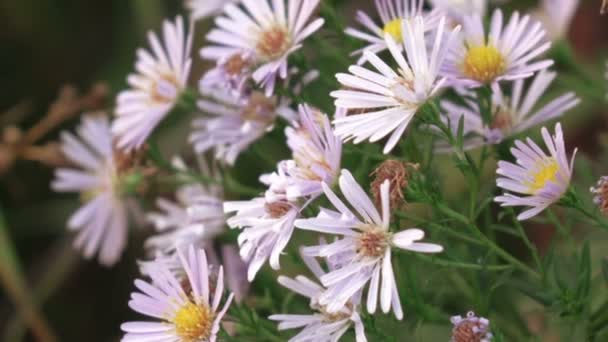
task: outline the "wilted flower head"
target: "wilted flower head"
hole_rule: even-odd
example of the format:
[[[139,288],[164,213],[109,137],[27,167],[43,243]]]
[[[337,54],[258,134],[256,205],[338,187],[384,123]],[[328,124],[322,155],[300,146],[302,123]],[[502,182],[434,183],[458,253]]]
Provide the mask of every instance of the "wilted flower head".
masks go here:
[[[452,50],[443,69],[444,73],[458,83],[464,86],[478,86],[498,82],[504,80],[512,80],[530,77],[536,72],[547,68],[554,63],[550,60],[533,61],[540,56],[550,48],[551,42],[542,42],[546,34],[540,22],[531,22],[530,16],[520,17],[518,11],[512,14],[507,25],[503,26],[503,15],[501,9],[496,9],[492,17],[488,34],[482,22],[482,17],[478,14],[464,18],[462,39]]]
[[[77,130],[79,138],[68,132],[62,133],[62,150],[67,159],[74,164],[75,168],[61,168],[56,170],[52,187],[55,191],[64,192],[79,192],[84,205],[75,212],[68,221],[69,230],[78,231],[78,235],[75,241],[76,248],[81,249],[85,257],[90,258],[97,254],[101,263],[107,266],[113,265],[118,261],[127,241],[128,219],[126,196],[129,192],[134,190],[141,178],[138,174],[119,168],[119,153],[114,151],[109,122],[104,114],[84,116],[81,124]]]
[[[370,189],[374,199],[374,202],[377,208],[381,208],[382,199],[381,188],[383,183],[388,180],[390,185],[389,198],[391,208],[396,209],[402,208],[405,204],[405,197],[403,193],[403,189],[407,188],[408,182],[410,176],[408,168],[410,166],[415,169],[417,169],[418,165],[409,164],[396,160],[389,159],[385,161],[374,170],[371,175],[373,179],[370,185]]]
[[[608,214],[608,177],[603,175],[598,181],[596,186],[590,188],[590,192],[595,195],[592,201],[599,207],[600,211],[604,214]]]
[[[456,135],[461,117],[464,124],[463,133],[466,138],[464,145],[465,149],[475,148],[485,144],[497,144],[508,138],[531,128],[559,117],[580,103],[580,99],[572,92],[568,92],[549,102],[542,107],[538,108],[537,104],[557,76],[556,72],[540,71],[529,85],[525,87],[525,80],[521,79],[514,81],[511,90],[506,94],[498,85],[493,87],[492,100],[492,121],[488,124],[484,123],[478,102],[465,98],[466,107],[450,101],[442,101],[441,106],[445,114],[443,120],[451,125],[452,130]],[[473,93],[464,91],[466,95],[474,97]]]
[[[454,326],[450,342],[491,342],[493,337],[490,331],[490,322],[485,318],[476,316],[474,312],[471,311],[467,313],[466,317],[459,316],[452,316],[451,321]]]
[[[397,144],[421,105],[434,96],[444,83],[445,79],[440,79],[438,74],[450,44],[459,29],[455,29],[449,34],[445,34],[445,19],[441,20],[435,33],[432,51],[427,51],[425,36],[427,24],[420,15],[411,20],[402,21],[403,39],[396,42],[390,34],[385,34],[385,40],[393,58],[399,67],[396,71],[371,51],[365,51],[364,55],[377,71],[372,71],[359,66],[352,66],[348,69],[352,74],[336,74],[337,80],[348,89],[331,92],[331,96],[336,98],[335,107],[364,112],[362,113],[334,119],[335,133],[345,141],[354,140],[355,145],[364,141],[376,142],[390,135],[384,149],[384,153],[389,153]],[[402,52],[402,45],[404,46],[408,62]]]
[[[386,34],[390,34],[395,41],[400,42],[404,39],[403,22],[412,20],[417,16],[423,16],[426,24],[424,28],[427,33],[436,28],[440,18],[440,11],[436,10],[429,12],[423,10],[424,0],[375,0],[375,6],[381,21],[380,23],[375,22],[369,15],[362,11],[357,12],[356,20],[364,26],[364,30],[349,27],[345,31],[346,34],[361,40],[365,41],[367,45],[363,48],[353,52],[353,55],[360,55],[366,51],[370,51],[376,54],[388,48],[385,38]],[[362,64],[366,61],[366,57],[362,56],[357,63]]]
[[[342,267],[320,277],[321,282],[327,289],[319,298],[319,303],[324,306],[329,313],[339,312],[353,296],[369,286],[367,298],[367,311],[374,314],[380,297],[381,310],[386,313],[392,310],[398,319],[404,318],[392,265],[392,248],[424,253],[437,253],[443,250],[442,246],[434,244],[417,242],[424,238],[424,232],[416,228],[404,230],[397,233],[389,232],[389,226],[391,217],[389,195],[390,182],[386,179],[381,187],[381,212],[376,209],[373,203],[347,170],[343,170],[339,180],[340,189],[353,211],[324,183],[324,191],[327,198],[338,211],[322,208],[316,218],[300,219],[295,222],[298,228],[329,234],[340,235],[341,239],[329,244],[307,248],[307,254],[326,258],[340,257]]]
[[[272,320],[279,321],[279,330],[298,328],[303,327],[302,331],[288,341],[290,342],[307,341],[338,341],[347,330],[354,326],[356,337],[356,342],[365,342],[367,341],[364,331],[364,326],[358,311],[359,309],[359,301],[354,299],[348,302],[342,309],[335,313],[328,312],[324,306],[319,303],[319,298],[326,289],[321,285],[305,276],[299,275],[294,279],[282,276],[277,279],[280,284],[294,292],[310,299],[310,307],[316,313],[306,315],[276,314],[269,317]],[[301,252],[301,256],[306,264],[318,280],[326,273],[316,259]],[[329,270],[332,271],[336,269],[332,263],[328,262]]]
[[[525,220],[537,215],[552,204],[560,200],[567,190],[570,183],[576,149],[570,162],[567,156],[561,124],[557,123],[555,130],[555,135],[551,136],[546,128],[542,127],[542,135],[549,154],[545,152],[533,141],[529,137],[525,143],[519,140],[515,142],[515,147],[510,150],[516,158],[516,164],[501,160],[498,165],[497,174],[501,176],[497,180],[497,186],[507,191],[522,194],[524,197],[514,195],[508,192],[494,199],[503,206],[520,206],[531,207],[518,216],[518,220]]]
[[[215,342],[221,321],[232,301],[233,294],[229,295],[221,309],[220,305],[224,290],[224,278],[223,269],[220,265],[214,291],[210,285],[210,271],[204,251],[191,246],[187,249],[178,251],[183,277],[177,277],[162,260],[149,265],[147,270],[152,280],[150,283],[139,279],[134,282],[139,292],[132,293],[129,307],[139,313],[160,320],[144,322],[129,322],[122,324],[121,329],[126,333],[122,341],[144,342],[152,340],[160,342],[189,341],[204,342]]]
[[[201,50],[201,57],[208,59],[217,60],[229,58],[237,53],[251,52],[255,57],[256,66],[252,76],[255,82],[265,88],[266,95],[272,95],[278,77],[286,79],[288,75],[288,56],[302,47],[302,42],[321,27],[324,23],[324,19],[318,18],[308,23],[320,0],[273,0],[270,4],[268,0],[242,0],[242,7],[236,4],[227,4],[224,10],[224,15],[216,19],[217,28],[213,29],[207,36],[207,40],[218,45],[206,47]]]
[[[178,99],[185,88],[190,72],[191,65],[192,27],[187,35],[185,30],[183,17],[176,17],[175,22],[165,21],[163,25],[163,44],[154,32],[149,32],[148,37],[152,52],[142,49],[137,50],[136,74],[128,76],[128,82],[132,89],[121,92],[117,97],[116,118],[112,126],[112,131],[117,138],[117,146],[126,151],[140,148],[158,125],[174,107]]]

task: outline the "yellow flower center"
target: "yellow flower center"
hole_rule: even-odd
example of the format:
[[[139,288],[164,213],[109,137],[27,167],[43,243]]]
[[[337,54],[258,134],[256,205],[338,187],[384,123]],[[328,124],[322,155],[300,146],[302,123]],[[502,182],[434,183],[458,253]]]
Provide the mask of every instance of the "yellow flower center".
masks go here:
[[[180,338],[182,342],[196,342],[206,340],[210,337],[214,319],[214,315],[210,308],[203,304],[196,304],[189,301],[177,311],[173,319],[173,323],[175,327],[175,332]]]
[[[557,174],[559,170],[559,165],[557,161],[553,158],[548,158],[543,161],[539,162],[537,169],[531,173],[531,177],[533,180],[524,184],[528,187],[531,194],[536,194],[540,190],[545,187],[548,182],[557,182]]]
[[[401,18],[397,18],[385,24],[383,31],[384,33],[389,34],[397,41],[401,41],[402,39],[402,25],[403,19]]]
[[[506,63],[504,58],[498,50],[494,46],[488,45],[481,45],[483,46],[470,47],[464,59],[463,68],[464,75],[469,78],[484,83],[489,83],[504,72],[506,67]]]

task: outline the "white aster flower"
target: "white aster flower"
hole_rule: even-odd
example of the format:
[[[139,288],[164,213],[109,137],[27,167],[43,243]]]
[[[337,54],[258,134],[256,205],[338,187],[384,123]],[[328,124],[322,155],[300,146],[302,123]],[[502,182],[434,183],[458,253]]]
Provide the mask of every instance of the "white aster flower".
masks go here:
[[[373,71],[356,65],[349,68],[350,74],[337,74],[337,80],[349,90],[340,90],[330,93],[335,99],[336,107],[363,112],[363,114],[354,114],[334,120],[336,134],[346,141],[354,140],[355,145],[364,141],[376,142],[390,135],[383,152],[388,154],[396,145],[421,105],[434,96],[444,83],[445,79],[438,79],[438,73],[451,42],[458,31],[458,27],[451,31],[449,35],[444,35],[445,20],[441,19],[436,31],[432,51],[428,52],[424,34],[426,25],[424,19],[419,16],[411,20],[402,22],[403,41],[398,43],[404,45],[409,64],[391,35],[385,35],[387,45],[399,68],[395,71],[370,50],[363,53],[377,71]]]
[[[121,92],[117,98],[116,117],[111,130],[117,138],[117,147],[127,151],[139,148],[159,124],[174,107],[178,99],[185,88],[190,73],[191,65],[192,27],[186,35],[183,17],[177,17],[175,22],[165,21],[163,25],[163,45],[157,35],[152,32],[147,33],[152,52],[142,49],[137,50],[136,74],[129,75],[128,82],[132,89]]]
[[[542,135],[549,154],[545,153],[538,145],[528,138],[525,143],[519,140],[514,143],[516,147],[511,149],[512,154],[516,157],[516,164],[502,160],[498,164],[497,174],[502,176],[497,179],[497,186],[507,191],[522,194],[519,196],[509,193],[496,197],[495,201],[504,206],[520,206],[531,207],[518,216],[518,220],[525,220],[535,216],[552,204],[560,200],[567,190],[570,183],[576,151],[569,162],[566,152],[561,124],[557,123],[555,130],[555,135],[551,136],[546,128],[542,127]]]
[[[219,269],[214,291],[210,287],[210,271],[204,251],[191,246],[186,250],[178,250],[181,267],[186,276],[178,277],[161,261],[149,265],[147,270],[152,280],[151,283],[138,279],[134,282],[139,291],[132,293],[129,305],[134,311],[159,320],[160,321],[143,321],[129,322],[122,324],[121,328],[126,334],[121,341],[128,342],[146,341],[169,342],[182,341],[215,342],[220,328],[220,323],[232,300],[233,294],[229,295],[224,304],[223,308],[220,307],[224,289],[223,268]]]
[[[580,4],[580,0],[542,0],[540,7],[531,13],[532,15],[542,23],[547,32],[548,38],[554,41],[566,38],[572,21]]]
[[[248,264],[248,280],[252,281],[267,260],[271,267],[276,270],[280,269],[279,257],[291,238],[294,228],[294,222],[299,213],[298,205],[285,201],[268,202],[265,198],[255,198],[248,201],[224,202],[224,213],[237,213],[226,221],[231,228],[243,229],[238,238],[241,256]]]
[[[226,59],[238,53],[249,52],[254,53],[257,66],[252,76],[255,82],[264,87],[267,95],[272,95],[278,77],[286,79],[288,75],[288,56],[297,50],[301,48],[303,41],[319,29],[324,23],[324,19],[318,18],[308,23],[320,0],[255,0],[241,0],[242,8],[235,4],[230,4],[225,7],[223,16],[216,18],[217,28],[213,29],[207,36],[207,40],[218,45],[203,48],[200,53],[203,58],[215,60]]]
[[[162,198],[157,199],[157,205],[161,212],[152,212],[147,215],[148,220],[153,224],[158,233],[146,241],[146,246],[160,252],[170,254],[181,246],[192,244],[200,247],[207,241],[221,233],[224,229],[225,219],[223,209],[223,195],[222,188],[218,185],[187,184],[178,188],[175,195],[176,202]],[[201,163],[201,170],[203,175],[215,180],[219,178],[205,163]],[[187,169],[180,159],[174,161],[174,166],[179,169]]]
[[[185,0],[185,4],[186,8],[190,11],[193,19],[198,20],[214,15],[219,14],[224,6],[229,3],[233,3],[239,0]]]
[[[278,328],[282,330],[298,328],[304,328],[298,334],[290,339],[289,342],[327,342],[338,341],[348,329],[354,326],[356,338],[356,342],[365,342],[367,341],[364,331],[364,326],[358,311],[358,302],[351,300],[340,310],[336,313],[330,313],[320,304],[318,300],[320,296],[326,289],[321,285],[305,276],[299,275],[294,279],[282,276],[277,279],[280,284],[294,292],[310,299],[310,307],[316,313],[306,315],[278,314],[270,316],[269,319],[280,322]],[[312,257],[306,255],[302,255],[303,260],[318,280],[326,273],[318,262]],[[335,269],[331,263],[328,263],[330,271]]]
[[[450,321],[454,325],[450,342],[466,342],[471,341],[480,342],[492,342],[493,336],[490,330],[490,321],[483,317],[477,317],[473,311],[468,312],[466,318],[459,315],[451,317]]]
[[[341,159],[342,144],[340,139],[334,135],[328,116],[321,112],[306,105],[300,105],[299,110],[299,119],[293,123],[293,127],[286,128],[287,144],[292,152],[292,159],[279,163],[278,172],[262,177],[262,182],[269,185],[269,189],[274,196],[284,194],[284,200],[295,201],[302,198],[313,199],[322,193],[322,183],[333,184],[338,175]]]
[[[388,48],[384,35],[389,34],[395,41],[400,42],[403,40],[403,21],[410,21],[417,16],[424,16],[426,25],[424,26],[425,33],[435,29],[440,19],[441,14],[440,11],[434,10],[428,13],[423,10],[424,0],[375,0],[376,9],[380,17],[381,23],[375,22],[369,15],[362,11],[357,12],[356,20],[364,27],[364,30],[350,27],[345,30],[345,33],[351,36],[365,41],[367,45],[363,48],[353,52],[353,55],[359,55],[368,50],[376,54]],[[359,59],[358,64],[363,64],[366,60],[365,55]]]
[[[62,151],[68,160],[74,164],[75,168],[61,168],[56,170],[52,188],[59,192],[79,192],[85,204],[72,215],[68,222],[68,229],[78,232],[75,242],[75,247],[81,250],[85,258],[92,258],[96,253],[102,265],[111,266],[118,261],[127,241],[128,223],[128,215],[124,195],[122,191],[124,178],[119,172],[115,158],[109,120],[104,116],[85,116],[77,130],[79,138],[67,132],[62,132]]]
[[[537,104],[555,78],[557,73],[548,71],[540,71],[527,88],[524,79],[515,80],[508,96],[502,91],[500,86],[493,87],[492,102],[492,122],[488,125],[484,123],[478,102],[465,98],[466,105],[460,105],[447,100],[440,103],[445,114],[443,120],[450,124],[454,133],[458,132],[458,124],[462,116],[464,124],[463,132],[466,139],[464,145],[465,149],[471,149],[487,144],[499,144],[505,139],[527,130],[531,128],[559,117],[580,103],[580,100],[572,91],[562,95],[539,108]]]
[[[483,18],[486,14],[488,5],[488,0],[430,0],[430,2],[434,8],[438,9],[446,13],[453,23],[458,24],[462,24],[465,17],[473,15],[479,15]]]
[[[367,309],[369,313],[375,313],[379,297],[382,311],[388,313],[392,309],[398,319],[404,318],[392,265],[391,256],[394,248],[424,253],[437,253],[442,251],[443,247],[439,245],[419,242],[425,235],[422,230],[414,228],[395,233],[388,231],[391,217],[389,193],[390,181],[386,180],[381,187],[381,212],[380,214],[368,196],[347,170],[343,170],[339,180],[340,190],[352,208],[354,212],[324,183],[324,191],[327,198],[338,211],[323,209],[316,218],[296,220],[296,224],[298,228],[343,236],[340,240],[314,248],[316,256],[327,258],[339,256],[344,266],[320,277],[321,282],[328,289],[319,298],[319,303],[325,307],[329,313],[339,312],[352,297],[369,285],[367,297]]]
[[[548,68],[553,64],[553,60],[534,61],[551,47],[551,43],[542,41],[546,34],[540,22],[535,22],[527,15],[521,18],[518,12],[513,13],[507,25],[503,27],[503,15],[501,10],[497,9],[493,14],[490,25],[489,34],[486,34],[480,14],[464,18],[462,39],[451,51],[444,66],[444,73],[457,83],[473,87],[498,82],[504,80],[512,80],[530,77],[536,72]]]
[[[203,153],[214,148],[216,159],[221,160],[230,165],[234,164],[239,154],[273,128],[276,118],[280,116],[290,121],[296,116],[289,107],[289,103],[280,99],[275,96],[269,97],[260,92],[255,91],[244,98],[230,91],[214,91],[210,93],[206,93],[201,90],[206,98],[198,101],[198,106],[201,111],[216,116],[211,118],[201,118],[193,121],[194,132],[190,135],[190,141],[198,153]]]

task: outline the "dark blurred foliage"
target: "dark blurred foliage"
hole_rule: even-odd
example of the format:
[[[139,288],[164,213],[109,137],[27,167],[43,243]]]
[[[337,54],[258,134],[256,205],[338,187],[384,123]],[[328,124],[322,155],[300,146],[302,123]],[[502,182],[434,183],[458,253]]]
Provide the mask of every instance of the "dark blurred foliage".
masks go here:
[[[182,13],[181,1],[142,0],[0,0],[0,113],[5,113],[20,103],[28,104],[23,112],[15,115],[0,114],[0,125],[15,124],[24,129],[39,121],[63,85],[72,84],[83,92],[98,81],[107,82],[113,94],[125,86],[125,78],[132,68],[136,47],[146,46],[145,32],[159,29],[163,18]],[[22,267],[27,272],[32,297],[44,299],[43,312],[61,341],[117,341],[120,337],[119,325],[126,319],[135,317],[127,308],[127,300],[132,287],[132,280],[137,274],[136,259],[142,256],[140,234],[135,234],[121,262],[112,269],[103,268],[93,261],[85,261],[65,246],[71,244],[71,238],[64,232],[66,219],[78,204],[71,199],[51,193],[49,186],[53,170],[34,162],[17,162],[10,172],[0,177],[0,205],[8,223],[10,236],[17,248]],[[573,23],[570,38],[580,59],[590,65],[589,73],[602,71],[608,40],[608,17],[598,16],[601,0],[584,1]],[[592,108],[593,119],[577,123],[578,131],[568,133],[577,137],[572,143],[593,154],[600,149],[597,135],[608,127],[608,120],[600,108]],[[13,304],[4,295],[0,299],[0,340],[7,341],[11,337],[22,336],[25,327],[17,320]],[[345,1],[351,9],[344,13],[353,13],[352,8],[371,7],[371,1]],[[200,76],[202,67],[196,53],[193,77]],[[508,7],[527,6],[531,1],[512,0]],[[204,40],[200,29],[194,46],[200,46]],[[70,127],[78,120],[73,118],[62,126]],[[44,139],[56,139],[58,129]]]

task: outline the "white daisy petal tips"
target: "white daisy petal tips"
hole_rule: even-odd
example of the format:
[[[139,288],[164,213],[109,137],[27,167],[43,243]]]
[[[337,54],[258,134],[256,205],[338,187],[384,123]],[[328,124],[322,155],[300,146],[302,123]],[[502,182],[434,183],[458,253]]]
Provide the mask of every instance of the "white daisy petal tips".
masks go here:
[[[186,0],[185,5],[192,15],[193,19],[198,20],[220,13],[222,9],[226,4],[231,3],[238,1],[239,0]]]
[[[190,73],[191,65],[192,27],[187,34],[183,17],[177,17],[174,22],[165,21],[163,25],[163,44],[156,34],[149,32],[148,36],[152,52],[140,48],[137,53],[137,61],[135,65],[137,74],[130,74],[127,81],[132,89],[121,92],[117,97],[116,116],[112,126],[112,132],[117,138],[117,145],[120,149],[128,151],[140,148],[153,131],[174,107],[179,97],[185,88]]]
[[[182,277],[176,277],[162,260],[150,264],[147,269],[152,281],[135,280],[135,285],[139,291],[132,293],[129,305],[134,311],[159,320],[157,321],[147,321],[129,322],[122,324],[121,329],[126,333],[122,340],[126,342],[149,341],[167,342],[182,341],[215,342],[220,328],[220,323],[232,301],[233,294],[229,295],[222,308],[220,305],[224,290],[223,268],[220,266],[214,290],[210,285],[210,272],[205,252],[191,246],[187,249],[178,250]]]
[[[411,20],[402,22],[403,40],[397,43],[390,34],[385,34],[385,40],[394,59],[398,65],[398,69],[394,70],[370,50],[363,53],[377,71],[372,71],[359,66],[352,66],[348,69],[352,74],[337,74],[337,80],[349,90],[340,90],[330,93],[336,99],[335,103],[336,107],[363,113],[350,115],[335,119],[335,133],[346,141],[353,140],[356,145],[368,139],[372,143],[389,136],[383,152],[388,154],[396,145],[421,105],[434,96],[444,83],[445,79],[439,79],[438,74],[450,44],[459,29],[452,30],[449,34],[445,34],[445,19],[441,20],[435,33],[432,51],[427,51],[425,37],[426,23],[420,15]],[[408,62],[402,52],[400,45],[404,46]]]
[[[492,17],[489,32],[485,31],[480,14],[464,18],[462,39],[451,51],[442,72],[451,79],[454,83],[469,87],[474,87],[506,80],[512,80],[530,77],[536,72],[548,68],[553,64],[553,60],[534,61],[550,48],[551,43],[543,40],[546,34],[540,22],[534,22],[528,15],[521,17],[518,12],[513,13],[507,25],[503,27],[503,15],[501,9],[496,9]]]
[[[264,88],[268,96],[273,94],[277,78],[286,79],[288,75],[288,59],[289,55],[300,49],[304,40],[321,28],[324,23],[324,19],[318,18],[309,22],[320,0],[245,0],[241,0],[242,7],[236,4],[230,4],[226,5],[223,16],[216,19],[216,27],[207,36],[207,40],[216,45],[206,47],[201,50],[201,56],[206,59],[219,61],[244,52],[251,52],[255,57],[256,68],[252,75],[253,80]]]
[[[355,299],[350,301],[340,310],[336,313],[329,313],[324,306],[319,303],[319,298],[326,289],[321,285],[305,276],[299,275],[294,279],[282,276],[279,277],[278,282],[285,287],[296,293],[306,297],[310,299],[310,308],[316,312],[314,314],[302,315],[279,314],[270,316],[269,319],[274,320],[279,322],[279,330],[298,328],[302,327],[302,330],[294,337],[289,340],[289,342],[307,341],[338,341],[353,325],[355,330],[356,342],[365,342],[367,341],[364,331],[364,326],[358,311],[359,307],[359,300]],[[304,261],[318,279],[326,274],[322,267],[314,258],[301,253]],[[330,271],[334,270],[332,263],[328,263]]]
[[[558,123],[555,128],[555,135],[551,136],[546,128],[542,127],[542,135],[549,154],[545,153],[538,145],[528,138],[525,143],[519,140],[515,142],[515,147],[510,150],[516,158],[516,164],[504,161],[499,161],[497,173],[500,177],[497,180],[497,185],[508,192],[494,200],[504,206],[524,206],[529,208],[518,216],[518,220],[526,220],[537,215],[552,204],[560,200],[569,187],[576,150],[571,160],[569,162],[566,152],[561,124]],[[508,191],[520,194],[524,196],[513,195]]]
[[[69,220],[68,229],[79,232],[75,241],[75,247],[81,250],[86,258],[92,258],[96,253],[102,265],[111,266],[118,261],[127,241],[128,219],[128,214],[121,191],[121,180],[115,160],[109,121],[105,116],[85,116],[77,130],[79,138],[65,131],[62,135],[62,153],[78,168],[72,169],[62,168],[56,170],[52,188],[59,192],[80,192],[85,204],[75,212]]]
[[[300,219],[295,223],[298,228],[329,234],[340,235],[341,239],[329,244],[305,248],[307,254],[332,259],[339,259],[342,266],[320,277],[321,282],[328,289],[318,298],[319,304],[325,306],[327,311],[331,313],[339,312],[352,298],[369,285],[367,303],[367,312],[374,313],[379,299],[382,311],[386,313],[392,310],[398,319],[403,319],[403,313],[391,261],[391,254],[394,248],[424,253],[437,253],[442,251],[443,247],[439,245],[419,242],[425,235],[421,230],[414,228],[395,233],[389,231],[390,216],[389,181],[385,181],[381,187],[381,213],[377,210],[373,203],[347,170],[342,170],[339,182],[340,189],[353,211],[327,186],[323,187],[327,198],[338,211],[323,209],[316,218]]]
[[[397,41],[402,41],[403,37],[402,23],[411,20],[417,16],[424,16],[426,24],[424,32],[428,32],[436,28],[440,18],[440,13],[437,9],[427,13],[423,9],[424,1],[420,0],[375,0],[376,8],[382,23],[377,23],[368,15],[362,11],[357,12],[356,20],[363,26],[364,30],[349,27],[344,32],[353,37],[364,41],[367,45],[363,48],[353,52],[353,55],[362,55],[358,62],[359,66],[367,60],[362,52],[369,51],[374,53],[378,53],[388,48],[385,38],[386,33],[390,35]]]

